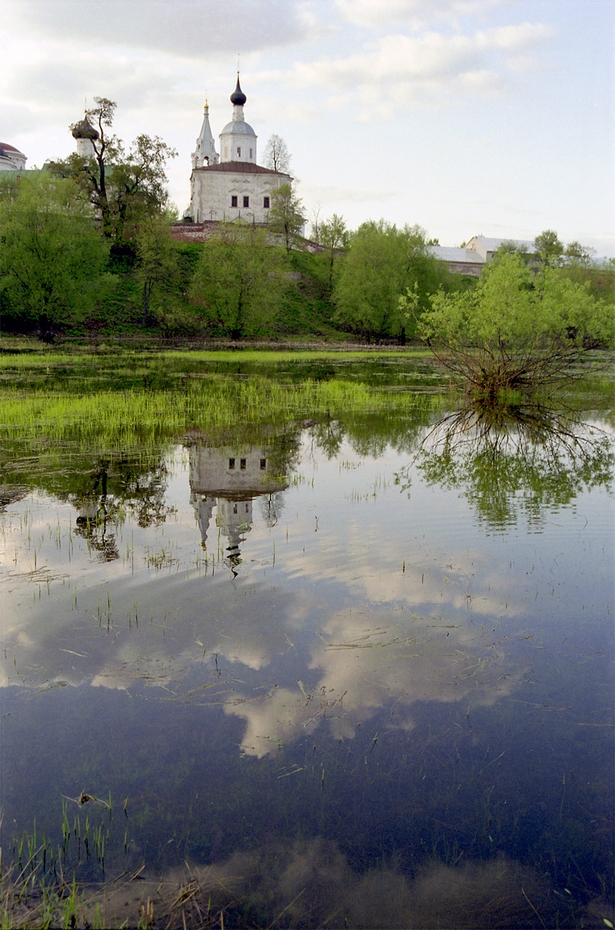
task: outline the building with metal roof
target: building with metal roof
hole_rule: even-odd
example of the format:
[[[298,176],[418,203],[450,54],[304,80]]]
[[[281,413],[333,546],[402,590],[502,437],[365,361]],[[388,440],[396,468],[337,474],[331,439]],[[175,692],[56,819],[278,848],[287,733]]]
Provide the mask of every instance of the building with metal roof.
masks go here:
[[[471,238],[465,246],[457,248],[453,247],[429,246],[430,250],[436,258],[447,263],[449,272],[479,277],[485,264],[490,261],[495,253],[501,246],[509,244],[531,255],[535,253],[534,243],[527,240],[504,239],[476,236]]]

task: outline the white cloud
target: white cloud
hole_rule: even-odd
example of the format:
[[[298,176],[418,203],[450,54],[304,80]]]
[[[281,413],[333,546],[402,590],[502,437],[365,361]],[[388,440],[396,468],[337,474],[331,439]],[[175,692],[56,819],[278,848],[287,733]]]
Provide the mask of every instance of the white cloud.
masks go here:
[[[481,31],[476,34],[476,42],[479,47],[488,48],[494,47],[512,51],[524,50],[554,37],[555,31],[553,27],[542,23],[533,23],[525,22],[521,24],[496,28],[488,31]]]
[[[506,0],[430,0],[335,0],[335,4],[343,18],[347,21],[359,26],[379,28],[383,23],[403,22],[416,29],[435,20],[455,20],[461,17],[473,15],[486,15]]]
[[[379,202],[391,200],[398,196],[398,191],[394,189],[349,188],[323,185],[317,185],[305,183],[301,188],[301,194],[311,202],[327,204],[338,203],[357,203]]]
[[[207,0],[197,3],[192,0],[175,0],[174,4],[161,0],[27,0],[7,0],[2,14],[15,24],[45,36],[82,41],[84,49],[99,52],[105,45],[138,47],[171,51],[176,55],[206,57],[223,52],[251,51],[263,48],[271,48],[307,38],[313,23],[303,5],[287,0],[281,3],[276,0]]]
[[[484,97],[502,93],[509,79],[506,73],[513,70],[521,52],[529,48],[535,48],[554,36],[553,28],[541,23],[525,23],[473,33],[449,35],[432,31],[420,35],[390,34],[364,46],[363,50],[343,58],[324,58],[311,62],[298,62],[292,75],[297,84],[321,86],[331,93],[327,104],[334,109],[348,108],[357,98],[361,106],[358,119],[368,120],[373,113],[389,119],[394,117],[400,105],[420,106],[433,105],[456,97]]]

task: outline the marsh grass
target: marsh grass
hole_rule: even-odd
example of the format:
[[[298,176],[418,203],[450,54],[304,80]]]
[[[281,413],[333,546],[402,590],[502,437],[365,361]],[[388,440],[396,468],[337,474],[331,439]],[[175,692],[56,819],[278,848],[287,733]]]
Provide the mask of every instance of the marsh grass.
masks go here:
[[[52,467],[55,458],[59,468],[73,448],[99,453],[143,449],[165,441],[179,440],[187,434],[212,439],[249,431],[250,427],[266,427],[270,430],[297,421],[360,417],[365,415],[396,416],[410,415],[430,401],[414,394],[378,392],[364,385],[346,381],[308,382],[290,385],[255,375],[245,382],[221,375],[189,383],[184,391],[138,391],[71,394],[56,392],[30,394],[14,389],[5,391],[0,403],[0,440],[4,446],[22,442],[20,469],[27,468],[33,455],[44,454]]]

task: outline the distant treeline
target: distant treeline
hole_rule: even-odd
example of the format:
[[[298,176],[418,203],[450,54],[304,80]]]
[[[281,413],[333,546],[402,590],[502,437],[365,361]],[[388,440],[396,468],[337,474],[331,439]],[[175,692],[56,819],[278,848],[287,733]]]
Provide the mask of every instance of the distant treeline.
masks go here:
[[[113,334],[146,332],[163,336],[237,339],[308,335],[333,338],[351,334],[367,341],[407,341],[415,336],[417,321],[436,293],[460,293],[475,288],[477,280],[452,273],[432,255],[425,232],[417,226],[400,229],[384,221],[367,222],[351,233],[337,215],[318,226],[320,253],[304,252],[299,235],[272,237],[269,230],[245,224],[222,224],[204,244],[175,242],[165,198],[139,198],[138,189],[133,202],[125,189],[116,209],[101,223],[101,214],[74,175],[77,166],[58,165],[53,171],[0,181],[0,323],[4,332],[36,333],[48,341],[61,334]],[[558,266],[561,274],[585,286],[597,299],[612,301],[615,278],[614,263],[598,264],[575,243],[566,250],[554,234],[544,234],[542,243],[551,250],[540,259]]]

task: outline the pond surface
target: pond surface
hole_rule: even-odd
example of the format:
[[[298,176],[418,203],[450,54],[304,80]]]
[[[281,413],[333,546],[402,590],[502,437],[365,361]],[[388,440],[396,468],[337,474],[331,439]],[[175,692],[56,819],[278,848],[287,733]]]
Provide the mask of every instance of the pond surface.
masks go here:
[[[510,927],[603,927],[613,920],[613,497],[605,448],[580,458],[513,438],[490,459],[471,440],[444,452],[429,433],[438,416],[426,401],[398,418],[334,416],[259,423],[247,436],[240,408],[236,427],[211,436],[206,423],[143,449],[92,451],[64,440],[54,451],[53,474],[40,452],[41,433],[3,444],[1,535],[2,836],[5,860],[25,860],[27,843],[46,853],[40,868],[106,891],[91,898],[109,926],[158,919],[160,926],[193,926]],[[378,390],[433,393],[436,377],[423,360],[399,359],[373,367]],[[369,365],[362,361],[322,370],[318,377],[370,382]],[[608,431],[604,415],[585,401],[584,419]]]

